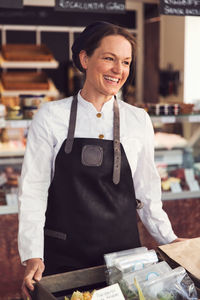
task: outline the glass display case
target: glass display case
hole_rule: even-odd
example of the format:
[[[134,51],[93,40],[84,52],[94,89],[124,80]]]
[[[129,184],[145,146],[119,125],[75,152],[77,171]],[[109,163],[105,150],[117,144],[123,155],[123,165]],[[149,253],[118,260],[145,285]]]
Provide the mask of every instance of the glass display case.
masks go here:
[[[200,149],[199,145],[200,131],[199,127],[200,115],[196,114],[189,115],[167,116],[152,116],[151,118],[154,126],[155,134],[155,162],[162,180],[162,200],[188,199],[189,198],[200,198]]]

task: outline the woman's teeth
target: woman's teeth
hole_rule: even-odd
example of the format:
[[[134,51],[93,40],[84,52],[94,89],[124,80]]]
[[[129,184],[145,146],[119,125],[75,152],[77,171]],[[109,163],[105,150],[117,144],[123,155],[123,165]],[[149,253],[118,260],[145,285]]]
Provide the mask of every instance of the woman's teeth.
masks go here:
[[[119,82],[119,79],[110,77],[108,76],[104,76],[105,79],[113,82]]]

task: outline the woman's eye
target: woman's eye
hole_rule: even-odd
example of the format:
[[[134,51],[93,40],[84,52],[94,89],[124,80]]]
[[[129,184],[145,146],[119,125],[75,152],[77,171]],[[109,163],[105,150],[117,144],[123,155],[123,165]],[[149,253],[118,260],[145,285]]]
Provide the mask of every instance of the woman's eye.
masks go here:
[[[124,61],[124,64],[128,66],[130,65],[130,62],[128,61]]]
[[[106,60],[113,61],[113,58],[111,57],[105,57],[104,59]]]

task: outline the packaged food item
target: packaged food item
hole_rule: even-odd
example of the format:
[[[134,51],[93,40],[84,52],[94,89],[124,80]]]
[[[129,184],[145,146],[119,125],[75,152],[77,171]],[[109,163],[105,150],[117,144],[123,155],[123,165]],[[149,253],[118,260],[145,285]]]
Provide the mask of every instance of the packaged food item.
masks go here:
[[[23,115],[22,110],[20,106],[11,106],[13,107],[8,107],[7,110],[7,118],[11,120],[15,120],[22,119],[23,117]]]
[[[128,285],[134,284],[133,283],[133,278],[136,278],[139,283],[150,280],[156,278],[162,274],[166,274],[168,272],[172,270],[170,266],[164,261],[157,263],[144,268],[144,269],[133,272],[128,273],[123,275],[122,278],[122,279],[126,281]]]
[[[35,107],[39,108],[42,104],[46,102],[46,98],[44,94],[39,95],[35,95],[29,94],[31,95],[22,95],[18,96],[20,97],[21,105],[22,103],[23,107]]]
[[[116,252],[109,253],[104,255],[104,258],[107,268],[109,268],[113,266],[115,262],[115,259],[121,257],[125,257],[134,254],[143,253],[148,251],[149,250],[145,247],[137,247],[139,248],[134,248],[126,250],[124,250]]]
[[[23,107],[23,114],[25,119],[32,119],[37,111],[38,111],[38,107],[34,106],[29,106],[27,107]]]
[[[188,275],[183,267],[179,267],[175,269],[174,269],[167,273],[158,277],[153,280],[151,280],[144,282],[142,289],[145,299],[152,300],[176,300],[187,299],[196,300],[198,299],[197,294],[197,292],[193,282]]]
[[[141,254],[146,252],[149,250],[145,247],[137,247],[139,248],[134,248],[106,254],[104,255],[104,259],[107,267],[106,276],[106,280],[109,285],[119,282],[122,276],[122,274],[121,270],[118,269],[115,264],[115,260],[118,258],[125,258],[130,256],[134,254]]]
[[[165,261],[156,264],[153,264],[141,270],[137,271],[133,271],[122,275],[122,279],[118,282],[123,292],[124,296],[128,298],[132,298],[133,294],[136,298],[137,294],[137,287],[135,284],[135,279],[140,286],[142,288],[144,282],[153,280],[153,279],[158,277],[171,271],[170,267]]]
[[[116,258],[114,262],[116,267],[123,273],[128,273],[126,272],[134,271],[142,269],[147,266],[154,263],[158,262],[158,258],[156,253],[155,250],[150,250],[146,252],[133,254],[125,257],[122,257]]]

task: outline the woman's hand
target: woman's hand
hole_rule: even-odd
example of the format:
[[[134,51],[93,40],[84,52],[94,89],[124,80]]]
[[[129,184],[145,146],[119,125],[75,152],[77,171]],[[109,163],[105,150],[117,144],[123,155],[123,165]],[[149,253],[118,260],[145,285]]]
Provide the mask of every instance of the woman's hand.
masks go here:
[[[44,271],[45,267],[43,261],[39,258],[33,258],[26,261],[26,266],[25,273],[22,285],[22,295],[24,300],[31,299],[30,295],[28,291],[29,290],[33,291],[34,289],[34,285],[33,287],[34,280],[38,281],[41,280],[43,271]]]

